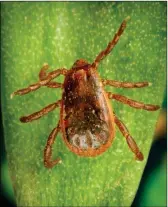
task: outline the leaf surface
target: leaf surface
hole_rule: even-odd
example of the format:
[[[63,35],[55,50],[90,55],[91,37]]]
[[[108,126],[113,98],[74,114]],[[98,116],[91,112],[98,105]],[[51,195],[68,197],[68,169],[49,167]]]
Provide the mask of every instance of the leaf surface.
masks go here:
[[[127,16],[131,17],[121,38],[112,52],[99,66],[99,71],[102,78],[124,81],[136,82],[147,81],[153,83],[151,87],[136,89],[118,89],[106,86],[107,91],[118,93],[142,102],[161,105],[166,81],[166,2],[63,2],[16,2],[8,3],[4,2],[1,7],[2,25],[1,49],[2,57],[1,61],[2,75],[2,98],[3,120],[7,155],[10,173],[18,206],[130,206],[135,195],[144,168],[148,157],[156,122],[159,112],[151,112],[134,109],[114,101],[112,103],[115,113],[126,125],[144,154],[145,160],[141,162],[134,161],[134,156],[128,148],[125,139],[117,129],[115,138],[109,150],[101,155],[94,158],[85,158],[79,157],[68,150],[59,134],[53,147],[53,157],[61,157],[63,163],[50,170],[46,169],[43,164],[43,152],[49,133],[57,125],[59,118],[59,108],[37,121],[26,124],[19,123],[19,117],[30,114],[41,109],[45,106],[56,101],[61,98],[61,89],[42,88],[34,92],[21,97],[17,96],[11,100],[10,95],[13,91],[23,88],[38,81],[38,74],[43,64],[47,62],[52,70],[62,67],[70,69],[76,60],[82,58],[92,62],[98,53],[105,48],[114,35],[121,23]],[[63,82],[63,77],[59,77],[57,82]]]

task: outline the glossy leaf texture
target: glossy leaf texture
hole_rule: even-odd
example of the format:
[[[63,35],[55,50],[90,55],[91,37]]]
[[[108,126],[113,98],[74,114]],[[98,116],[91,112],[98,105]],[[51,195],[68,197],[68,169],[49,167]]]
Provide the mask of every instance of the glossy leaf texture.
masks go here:
[[[10,94],[14,91],[25,87],[38,81],[38,74],[43,64],[47,62],[52,70],[62,67],[70,68],[77,59],[83,58],[92,62],[98,53],[105,48],[114,35],[121,23],[127,16],[131,17],[121,38],[112,52],[99,66],[99,71],[102,78],[124,81],[136,82],[147,81],[151,82],[153,86],[139,89],[119,89],[111,87],[106,87],[107,91],[121,94],[133,99],[146,103],[161,105],[166,82],[166,2],[35,2],[3,2],[1,6],[1,68],[2,72],[1,77],[3,121],[8,164],[18,206],[130,206],[137,190],[148,156],[156,123],[159,113],[133,109],[115,101],[110,101],[116,114],[126,125],[142,151],[145,158],[143,162],[135,161],[134,156],[127,146],[125,139],[116,127],[116,135],[113,143],[109,150],[101,155],[94,158],[82,158],[67,150],[60,133],[53,147],[53,158],[60,156],[63,162],[52,169],[46,169],[43,164],[43,151],[49,134],[59,121],[59,108],[37,121],[26,124],[19,123],[20,116],[27,115],[39,110],[45,106],[56,101],[61,98],[61,89],[50,89],[44,87],[34,92],[21,97],[17,96],[10,100]],[[58,82],[63,82],[63,76],[57,78]]]

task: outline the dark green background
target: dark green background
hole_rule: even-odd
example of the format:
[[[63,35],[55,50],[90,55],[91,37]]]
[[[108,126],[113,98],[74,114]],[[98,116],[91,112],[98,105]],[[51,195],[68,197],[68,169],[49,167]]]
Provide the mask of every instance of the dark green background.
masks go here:
[[[20,116],[29,114],[61,98],[61,90],[55,90],[43,88],[38,91],[22,97],[16,97],[11,101],[10,96],[11,92],[38,81],[38,73],[43,63],[48,62],[52,69],[63,67],[70,68],[76,59],[85,58],[91,63],[97,54],[103,49],[112,38],[124,18],[130,16],[131,18],[125,31],[118,44],[111,54],[101,64],[99,68],[100,75],[104,78],[136,82],[147,80],[153,83],[152,87],[141,89],[115,89],[107,86],[107,91],[112,91],[146,103],[161,104],[165,87],[166,61],[166,2],[67,2],[5,3],[1,5],[2,20],[1,47],[2,58],[1,62],[2,74],[2,105],[5,140],[10,173],[12,180],[18,205],[69,206],[86,206],[90,205],[101,206],[130,206],[135,194],[148,156],[158,112],[153,113],[134,109],[113,101],[113,107],[116,113],[127,126],[144,154],[145,158],[144,162],[136,162],[124,139],[117,129],[116,138],[110,149],[102,155],[95,158],[80,158],[68,150],[59,135],[54,146],[54,157],[60,156],[64,163],[50,170],[43,167],[43,151],[48,135],[58,122],[59,113],[58,109],[47,116],[35,122],[23,125],[17,120]],[[58,81],[63,81],[63,77],[59,77]]]

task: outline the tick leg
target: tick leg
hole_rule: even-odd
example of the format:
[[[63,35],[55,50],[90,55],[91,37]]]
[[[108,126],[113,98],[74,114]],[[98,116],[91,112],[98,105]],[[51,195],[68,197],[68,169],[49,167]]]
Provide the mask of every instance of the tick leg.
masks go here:
[[[46,168],[51,168],[55,165],[61,162],[61,160],[62,159],[58,158],[57,159],[52,161],[51,158],[52,160],[52,146],[58,133],[60,130],[60,122],[59,122],[56,128],[53,129],[48,138],[46,146],[44,150],[44,164]]]
[[[101,51],[94,61],[92,65],[93,67],[97,68],[98,65],[100,61],[104,59],[112,50],[117,43],[124,30],[126,27],[126,23],[129,19],[131,17],[127,17],[122,23],[119,29],[113,38],[112,41],[111,40],[105,50]]]
[[[63,84],[55,82],[49,82],[49,83],[45,85],[49,88],[62,88],[63,86]]]
[[[62,74],[65,75],[67,72],[67,70],[63,68],[62,69],[58,69],[49,73],[48,73],[47,77],[44,78],[46,79],[41,80],[38,82],[29,86],[26,88],[18,90],[11,94],[11,98],[13,98],[14,95],[22,95],[27,94],[38,89],[42,86],[46,86],[51,80]]]
[[[144,158],[142,153],[139,149],[136,143],[133,138],[129,133],[128,129],[126,127],[123,122],[118,119],[114,113],[114,120],[119,129],[123,135],[126,139],[128,145],[131,150],[135,155],[137,160],[142,161]]]
[[[44,65],[41,69],[39,73],[39,80],[43,80],[46,79],[47,75],[46,70],[50,69],[49,68],[49,65],[48,64],[44,64]],[[49,83],[44,86],[47,86],[49,88],[62,88],[62,84],[60,83],[55,82],[51,81]]]
[[[136,102],[138,101],[133,100],[121,95],[117,94],[113,94],[109,92],[107,93],[109,98],[112,99],[114,99],[121,102],[122,103],[126,104],[134,108],[138,109],[142,109],[150,111],[155,111],[159,109],[161,107],[157,105],[145,104],[141,102]]]
[[[49,68],[49,66],[46,62],[41,69],[39,73],[39,80],[44,80],[47,76],[46,70],[50,69]]]
[[[25,123],[33,121],[38,119],[45,115],[51,111],[53,111],[56,107],[60,106],[61,102],[61,100],[60,100],[55,103],[51,104],[47,106],[41,110],[30,115],[21,117],[20,120],[21,122]]]
[[[103,79],[102,81],[103,85],[108,85],[119,88],[140,88],[144,87],[149,86],[152,84],[148,82],[139,82],[135,83],[127,82],[122,82],[114,80],[107,80]]]

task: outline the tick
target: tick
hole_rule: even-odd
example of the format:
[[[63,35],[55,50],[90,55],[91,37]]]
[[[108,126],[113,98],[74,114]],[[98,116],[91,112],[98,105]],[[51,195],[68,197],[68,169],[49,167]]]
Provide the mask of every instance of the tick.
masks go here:
[[[37,83],[30,85],[26,88],[18,90],[11,95],[12,98],[15,95],[24,95],[36,90],[43,86],[50,88],[62,88],[62,99],[55,102],[47,106],[41,110],[30,115],[21,117],[20,121],[24,123],[30,122],[38,119],[60,106],[60,119],[57,126],[53,129],[48,138],[44,152],[44,167],[51,168],[62,160],[59,158],[52,160],[52,146],[59,131],[62,132],[64,142],[72,152],[80,156],[89,157],[94,157],[103,153],[110,147],[115,136],[115,123],[125,138],[130,149],[134,153],[137,160],[142,161],[143,159],[143,155],[133,138],[124,124],[116,115],[110,106],[109,99],[115,100],[134,108],[138,109],[142,109],[150,111],[155,111],[161,108],[157,105],[146,104],[131,99],[121,95],[105,91],[103,86],[108,85],[119,88],[142,88],[150,85],[149,82],[138,82],[134,83],[128,82],[123,82],[112,80],[101,79],[97,71],[99,63],[109,54],[117,43],[124,30],[126,27],[126,23],[129,18],[126,18],[122,23],[114,37],[109,43],[105,50],[100,52],[92,64],[88,63],[86,60],[80,59],[75,62],[70,70],[62,68],[47,73],[46,70],[50,67],[46,64],[42,67],[39,73],[39,80]],[[52,80],[61,75],[65,75],[64,84],[53,81]]]

